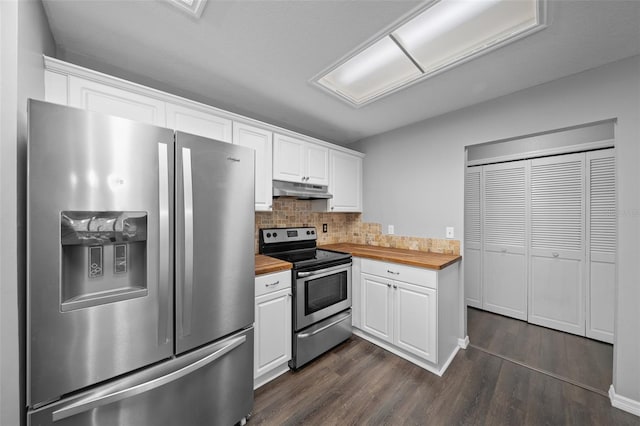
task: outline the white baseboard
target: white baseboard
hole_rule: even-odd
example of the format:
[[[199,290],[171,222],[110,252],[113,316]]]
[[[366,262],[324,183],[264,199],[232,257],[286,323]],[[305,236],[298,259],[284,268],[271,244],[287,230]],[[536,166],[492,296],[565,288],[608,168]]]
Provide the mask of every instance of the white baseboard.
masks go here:
[[[279,366],[273,369],[254,379],[254,390],[255,390],[267,383],[271,381],[290,370],[287,361]]]
[[[459,346],[455,346],[450,355],[440,368],[436,365],[414,355],[407,353],[392,345],[366,333],[359,329],[353,328],[353,334],[366,340],[400,357],[434,374],[438,376],[442,376],[454,358],[460,348]]]
[[[463,349],[467,349],[468,346],[470,342],[469,337],[468,335],[464,337],[466,338],[459,338],[458,341],[458,346]]]
[[[611,385],[609,389],[609,396],[613,407],[617,408],[635,415],[640,417],[640,402],[617,394],[616,393],[613,385]]]

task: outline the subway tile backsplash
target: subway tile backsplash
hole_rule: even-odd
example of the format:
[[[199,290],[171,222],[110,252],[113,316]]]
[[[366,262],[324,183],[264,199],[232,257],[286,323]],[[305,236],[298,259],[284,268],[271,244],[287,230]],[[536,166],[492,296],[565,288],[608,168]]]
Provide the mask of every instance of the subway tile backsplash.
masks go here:
[[[273,198],[273,212],[255,212],[255,252],[258,253],[258,232],[259,228],[279,227],[315,226],[318,233],[318,245],[337,243],[348,243],[365,244],[374,246],[399,248],[448,254],[460,255],[460,241],[448,239],[424,238],[382,234],[382,225],[377,223],[362,223],[360,213],[322,213],[312,211],[312,202],[308,200],[300,200],[289,198]],[[328,224],[328,233],[322,233],[322,224]]]

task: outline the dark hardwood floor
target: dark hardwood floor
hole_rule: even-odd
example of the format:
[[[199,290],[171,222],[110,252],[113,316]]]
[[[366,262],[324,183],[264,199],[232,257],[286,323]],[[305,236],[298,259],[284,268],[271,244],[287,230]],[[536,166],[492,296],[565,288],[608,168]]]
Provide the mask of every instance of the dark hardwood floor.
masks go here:
[[[467,321],[468,335],[473,346],[524,364],[532,368],[547,372],[567,381],[583,386],[606,395],[612,382],[613,360],[613,346],[599,341],[530,324],[526,322],[469,307],[467,311]]]
[[[440,378],[360,338],[354,337],[296,372],[289,372],[258,389],[255,394],[255,406],[248,425],[527,425],[640,425],[640,418],[611,407],[608,398],[601,395],[473,348],[460,350],[445,374]]]

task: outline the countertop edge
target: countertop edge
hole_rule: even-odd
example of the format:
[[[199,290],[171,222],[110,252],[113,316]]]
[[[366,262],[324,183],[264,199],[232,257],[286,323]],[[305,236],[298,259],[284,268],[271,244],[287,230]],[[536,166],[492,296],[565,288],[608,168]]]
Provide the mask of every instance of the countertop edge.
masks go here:
[[[320,248],[325,248],[330,250],[345,251],[356,257],[385,261],[428,269],[441,270],[456,263],[461,261],[462,256],[458,255],[445,254],[430,252],[424,252],[386,247],[373,246],[348,243],[338,243],[320,246]],[[405,258],[403,255],[411,255],[418,256],[422,255],[442,258],[438,263]],[[381,253],[371,253],[371,250],[380,250],[380,252],[396,252],[397,256]]]
[[[291,270],[293,266],[291,263],[287,262],[271,257],[259,254],[255,254],[255,276],[265,275],[266,274],[284,271]]]

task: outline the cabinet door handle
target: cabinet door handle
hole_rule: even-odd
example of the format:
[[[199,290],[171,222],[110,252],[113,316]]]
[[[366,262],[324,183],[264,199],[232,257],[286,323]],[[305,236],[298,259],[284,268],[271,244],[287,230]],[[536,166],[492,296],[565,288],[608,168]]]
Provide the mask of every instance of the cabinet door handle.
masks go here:
[[[391,288],[391,284],[389,283],[387,283],[387,287],[390,288]]]
[[[559,253],[558,252],[554,252],[553,251],[552,256],[555,258],[559,257]]]
[[[277,286],[280,282],[279,280],[273,283],[267,284],[265,284],[265,287],[270,287]]]
[[[400,272],[396,272],[389,270],[386,271],[389,273],[395,275],[400,275]]]
[[[393,285],[393,288],[396,289],[398,288],[397,285]]]

